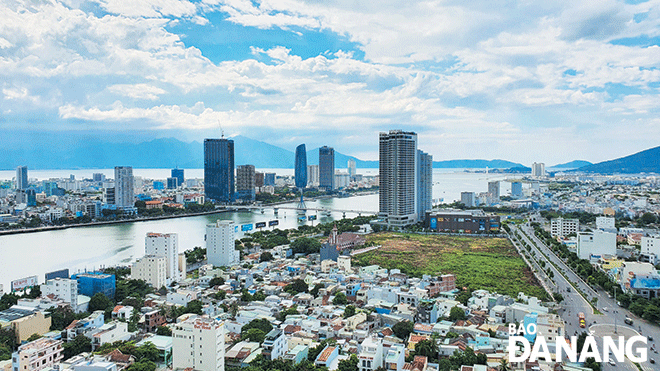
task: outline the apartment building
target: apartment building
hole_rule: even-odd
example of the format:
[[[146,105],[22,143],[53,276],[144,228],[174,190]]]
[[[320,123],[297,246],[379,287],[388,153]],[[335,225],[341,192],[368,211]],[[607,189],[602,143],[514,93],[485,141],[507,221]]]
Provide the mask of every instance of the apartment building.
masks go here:
[[[34,341],[19,346],[18,350],[12,354],[12,371],[38,371],[52,367],[63,359],[63,349],[61,340],[54,340],[47,338],[41,338]]]
[[[557,218],[551,220],[551,235],[554,237],[561,237],[566,236],[572,233],[578,234],[579,230],[579,219],[566,219],[561,217]]]
[[[172,339],[173,359],[173,369],[182,369],[191,368],[201,371],[224,371],[225,367],[225,341],[224,343],[225,329],[224,322],[220,322],[216,320],[204,317],[191,316],[187,320],[175,325],[173,329]]]

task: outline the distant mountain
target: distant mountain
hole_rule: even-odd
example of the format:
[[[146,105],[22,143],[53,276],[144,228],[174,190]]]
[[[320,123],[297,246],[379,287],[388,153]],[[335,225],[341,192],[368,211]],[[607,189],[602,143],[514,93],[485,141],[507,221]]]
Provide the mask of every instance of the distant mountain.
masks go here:
[[[619,173],[624,174],[647,173],[660,173],[660,146],[652,148],[624,157],[581,167],[573,171],[604,174],[610,174]]]
[[[555,165],[548,168],[559,169],[574,169],[590,165],[592,165],[592,163],[587,161],[579,160],[568,162],[566,163]]]
[[[136,168],[203,168],[203,143],[198,141],[187,143],[174,138],[142,139],[150,137],[149,133],[140,137],[124,137],[114,134],[99,134],[91,132],[51,132],[47,133],[25,132],[15,132],[6,137],[0,137],[0,148],[3,148],[3,156],[0,156],[0,169],[12,170],[21,165],[27,165],[29,169],[78,169],[111,168],[115,166],[132,166]],[[231,138],[235,143],[235,165],[252,164],[259,168],[294,168],[294,152],[289,150],[243,136],[236,136]],[[513,162],[501,160],[449,160],[433,162],[433,168],[473,168],[506,169],[524,166]],[[346,169],[349,158],[355,160],[357,169],[378,169],[378,161],[366,161],[335,151],[335,169]],[[308,150],[307,156],[308,164],[318,164],[318,156],[319,148]]]
[[[475,168],[482,169],[486,168],[493,169],[507,169],[515,167],[524,167],[524,165],[504,160],[486,160],[478,159],[474,160],[464,159],[461,160],[434,161],[433,168]]]

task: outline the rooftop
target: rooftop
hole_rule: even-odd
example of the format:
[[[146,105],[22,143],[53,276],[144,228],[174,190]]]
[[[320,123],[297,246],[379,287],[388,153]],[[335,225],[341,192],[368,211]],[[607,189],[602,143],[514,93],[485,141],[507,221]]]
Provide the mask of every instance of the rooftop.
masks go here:
[[[25,309],[21,308],[13,307],[0,312],[0,321],[4,321],[9,322],[14,321],[21,318],[26,317],[36,312],[26,308]]]

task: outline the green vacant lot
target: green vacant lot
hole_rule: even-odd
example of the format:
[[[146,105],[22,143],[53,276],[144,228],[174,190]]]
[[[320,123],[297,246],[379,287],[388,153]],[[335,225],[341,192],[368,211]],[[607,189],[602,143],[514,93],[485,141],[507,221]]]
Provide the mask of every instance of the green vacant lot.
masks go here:
[[[379,249],[355,256],[353,260],[356,265],[370,265],[374,264],[390,269],[398,269],[411,276],[420,277],[424,274],[435,275],[451,273],[455,275],[458,287],[466,287],[473,290],[482,289],[510,295],[515,298],[519,291],[545,300],[547,295],[508,239],[502,238],[488,238],[406,234],[386,232],[369,235],[367,241],[383,246]]]

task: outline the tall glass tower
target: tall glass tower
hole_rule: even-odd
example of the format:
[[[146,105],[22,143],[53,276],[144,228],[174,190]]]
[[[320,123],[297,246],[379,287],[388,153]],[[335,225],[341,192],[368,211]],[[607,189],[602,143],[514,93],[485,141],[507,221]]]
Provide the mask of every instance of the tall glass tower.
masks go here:
[[[334,149],[331,147],[324,146],[319,149],[319,187],[330,191],[335,189],[335,176]]]
[[[205,193],[206,198],[219,202],[233,202],[235,190],[234,177],[234,141],[224,138],[220,139],[204,139],[204,171]]]
[[[417,198],[419,182],[417,167],[418,158],[417,147],[417,133],[398,130],[393,130],[388,133],[379,133],[379,217],[391,226],[401,227],[417,223]]]
[[[305,144],[301,144],[296,148],[295,157],[295,186],[300,189],[301,195],[300,202],[298,206],[299,209],[304,209],[305,205],[303,199],[303,191],[307,184],[307,167],[306,148]]]

